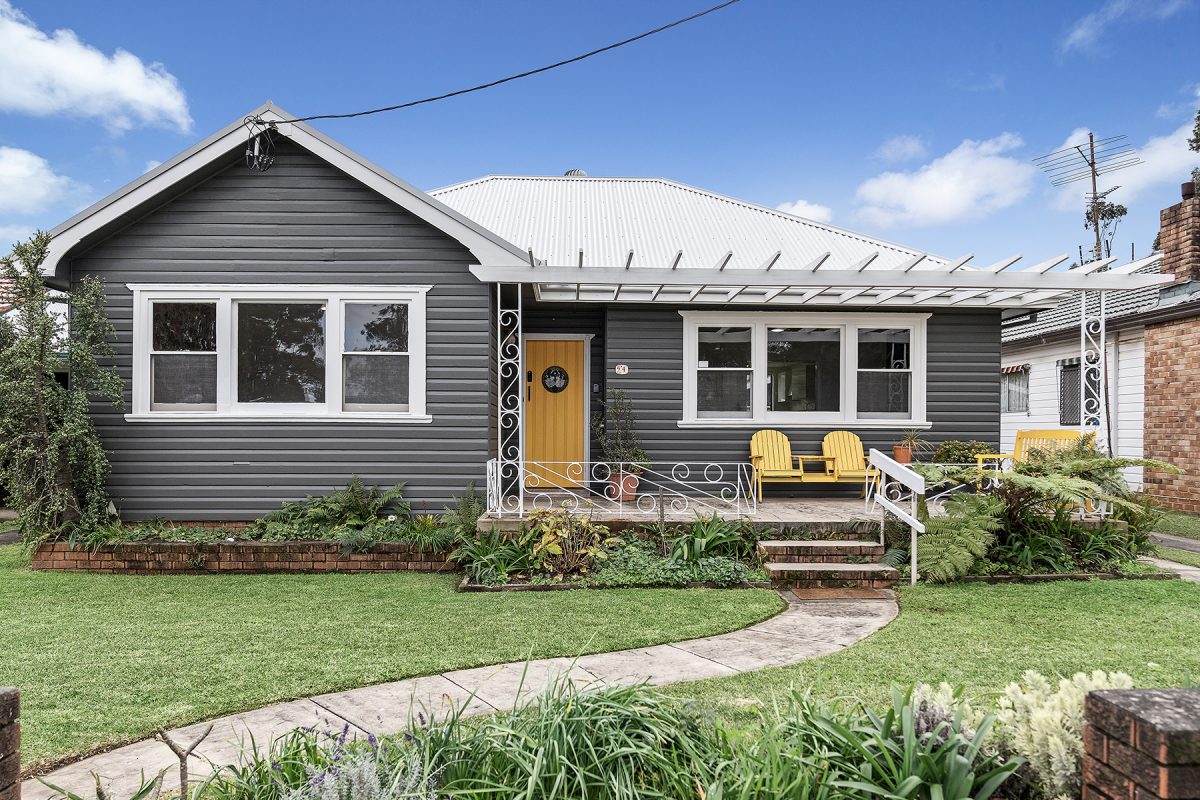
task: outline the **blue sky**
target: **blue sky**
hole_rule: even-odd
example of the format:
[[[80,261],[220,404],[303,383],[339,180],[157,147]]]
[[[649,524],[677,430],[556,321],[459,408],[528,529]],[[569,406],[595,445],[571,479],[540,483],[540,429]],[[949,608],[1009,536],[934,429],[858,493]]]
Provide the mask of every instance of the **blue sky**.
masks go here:
[[[359,120],[317,122],[320,129],[419,187],[430,189],[485,174],[558,174],[577,166],[592,175],[660,175],[952,257],[975,251],[980,262],[1021,252],[1035,259],[1075,250],[1089,239],[1082,227],[1082,186],[1054,191],[1029,161],[1070,141],[1082,129],[1127,134],[1149,163],[1118,175],[1113,199],[1131,208],[1116,237],[1115,254],[1148,253],[1161,208],[1179,201],[1179,186],[1200,158],[1186,150],[1186,135],[1200,99],[1200,62],[1195,55],[1200,0],[1089,0],[1085,2],[930,2],[826,3],[744,0],[726,11],[586,62],[474,95]],[[699,10],[714,0],[570,2],[547,0],[263,4],[0,0],[0,236],[9,241],[35,227],[50,227],[268,99],[299,115],[360,110],[456,89],[577,54]]]

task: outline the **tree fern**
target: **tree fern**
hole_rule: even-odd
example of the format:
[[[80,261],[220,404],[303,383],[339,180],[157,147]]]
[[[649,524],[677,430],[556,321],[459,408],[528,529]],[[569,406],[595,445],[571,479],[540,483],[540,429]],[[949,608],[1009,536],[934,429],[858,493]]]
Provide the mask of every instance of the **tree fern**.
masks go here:
[[[950,581],[967,574],[978,559],[983,558],[995,541],[995,532],[1003,526],[1002,516],[1003,504],[997,499],[984,495],[960,495],[946,502],[944,515],[929,518],[925,523],[926,532],[917,538],[917,561],[919,573],[930,583],[939,583]]]

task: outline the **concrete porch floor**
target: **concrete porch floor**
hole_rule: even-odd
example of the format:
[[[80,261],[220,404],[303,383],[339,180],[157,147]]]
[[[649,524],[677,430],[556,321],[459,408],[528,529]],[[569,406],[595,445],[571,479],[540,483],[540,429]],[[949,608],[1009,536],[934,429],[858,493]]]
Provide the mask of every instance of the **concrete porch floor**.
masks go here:
[[[781,529],[877,531],[882,512],[879,508],[869,509],[862,497],[847,496],[843,497],[785,498],[767,498],[754,509],[747,509],[744,503],[740,513],[732,507],[724,508],[710,504],[689,505],[686,509],[671,508],[669,500],[662,518],[668,524],[690,523],[699,515],[715,515],[728,519],[744,519],[765,527]],[[640,510],[633,502],[617,508],[606,502],[590,505],[581,501],[575,508],[575,512],[617,528],[656,523],[661,518],[657,510],[649,511]],[[514,512],[507,512],[501,515],[485,514],[479,521],[480,529],[485,530],[494,526],[504,529],[519,527],[520,517]],[[525,503],[525,514],[546,506],[545,498],[540,499],[536,506],[528,497]],[[570,497],[564,492],[562,501]]]

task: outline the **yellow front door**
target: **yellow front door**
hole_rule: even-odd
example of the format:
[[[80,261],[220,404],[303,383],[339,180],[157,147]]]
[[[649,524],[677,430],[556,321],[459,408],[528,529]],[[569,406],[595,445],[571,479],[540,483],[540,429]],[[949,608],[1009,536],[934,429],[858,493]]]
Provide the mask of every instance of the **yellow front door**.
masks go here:
[[[526,388],[525,423],[525,459],[527,463],[526,485],[530,487],[546,486],[569,487],[580,486],[586,478],[585,449],[587,434],[587,383],[585,373],[585,342],[580,340],[529,339],[525,349]]]

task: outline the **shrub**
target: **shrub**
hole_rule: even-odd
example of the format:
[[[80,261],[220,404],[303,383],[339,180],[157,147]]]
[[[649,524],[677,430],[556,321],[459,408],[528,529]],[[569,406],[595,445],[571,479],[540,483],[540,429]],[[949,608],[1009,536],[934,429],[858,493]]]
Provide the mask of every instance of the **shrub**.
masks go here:
[[[550,573],[557,581],[570,576],[588,574],[597,562],[605,557],[604,547],[617,541],[608,538],[608,530],[605,526],[593,523],[590,519],[562,510],[558,511],[536,511],[529,515],[529,528],[533,543],[534,568]]]
[[[441,520],[442,525],[456,541],[464,541],[475,536],[478,530],[479,520],[487,511],[485,498],[478,493],[474,484],[470,482],[465,493],[455,498],[454,504],[444,510]]]
[[[998,702],[997,738],[1003,747],[1025,758],[1035,783],[1046,798],[1078,797],[1081,789],[1081,771],[1084,698],[1088,691],[1113,688],[1132,688],[1132,679],[1124,673],[1107,673],[1097,670],[1090,674],[1076,673],[1071,679],[1061,678],[1055,688],[1045,677],[1034,671],[1025,672],[1020,682],[1010,684]]]
[[[780,797],[807,800],[890,797],[987,800],[1021,765],[1019,757],[1005,761],[985,746],[993,719],[971,711],[950,689],[896,691],[892,708],[880,716],[856,707],[848,711],[828,710],[805,695],[791,694],[781,707],[762,712],[755,728],[733,732],[688,705],[681,704],[644,685],[578,688],[560,679],[543,692],[535,704],[466,723],[456,713],[429,725],[420,716],[404,737],[387,742],[347,742],[346,737],[300,731],[272,744],[267,752],[247,751],[238,765],[219,770],[197,793],[198,800],[389,800],[400,797],[537,800],[558,798],[759,800]]]
[[[629,539],[610,549],[606,558],[588,582],[592,585],[614,587],[643,586],[679,586],[691,583],[709,583],[721,586],[739,586],[749,582],[765,580],[767,576],[762,571],[733,558],[718,556],[701,558],[689,563],[660,555],[653,544],[637,539]]]
[[[752,528],[739,522],[729,521],[714,515],[707,517],[698,517],[687,530],[670,542],[669,555],[674,560],[691,564],[701,558],[717,556],[748,560],[755,555],[756,537]]]
[[[996,453],[995,447],[985,442],[974,440],[946,440],[935,449],[931,457],[931,462],[945,464],[975,464],[977,455]]]
[[[530,572],[536,562],[533,547],[533,536],[525,532],[516,536],[508,536],[494,528],[488,532],[478,534],[475,538],[466,540],[450,555],[450,559],[462,565],[470,577],[479,584],[497,585],[507,583],[512,575]]]
[[[100,361],[112,355],[113,328],[105,316],[104,282],[93,276],[86,277],[71,291],[71,326],[50,308],[53,300],[40,272],[51,242],[48,234],[38,233],[0,260],[0,285],[5,287],[3,298],[14,310],[0,316],[0,385],[4,388],[0,410],[0,482],[9,494],[8,502],[17,513],[25,543],[30,548],[78,527],[85,530],[105,524],[115,513],[104,486],[111,468],[88,410],[93,400],[103,400],[119,409],[123,404],[123,382],[113,368],[100,366]],[[55,374],[65,366],[70,372],[69,387],[58,382]]]
[[[952,498],[945,503],[945,516],[931,517],[925,521],[926,531],[917,540],[917,556],[918,570],[927,581],[934,583],[945,583],[968,574],[978,559],[984,558],[996,540],[996,532],[1001,526],[999,502],[985,495],[959,495]]]

